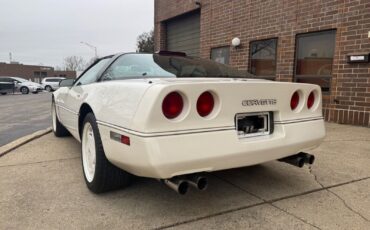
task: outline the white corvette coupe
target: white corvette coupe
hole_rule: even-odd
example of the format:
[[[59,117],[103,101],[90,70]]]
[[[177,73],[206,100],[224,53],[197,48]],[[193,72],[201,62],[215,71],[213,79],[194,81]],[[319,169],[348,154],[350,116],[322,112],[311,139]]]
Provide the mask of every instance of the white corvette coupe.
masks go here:
[[[60,89],[53,93],[52,106],[53,132],[58,137],[71,134],[81,143],[83,172],[88,188],[97,193],[128,186],[133,175],[158,179],[181,194],[185,194],[190,185],[202,190],[207,187],[207,180],[204,175],[209,172],[258,164],[273,160],[280,160],[299,167],[313,163],[314,156],[303,152],[318,146],[326,135],[322,116],[321,91],[317,85],[268,81],[248,78],[249,74],[209,60],[187,57],[183,53],[161,52],[157,54],[148,54],[128,53],[105,57],[96,61],[77,80],[67,79],[60,82]]]

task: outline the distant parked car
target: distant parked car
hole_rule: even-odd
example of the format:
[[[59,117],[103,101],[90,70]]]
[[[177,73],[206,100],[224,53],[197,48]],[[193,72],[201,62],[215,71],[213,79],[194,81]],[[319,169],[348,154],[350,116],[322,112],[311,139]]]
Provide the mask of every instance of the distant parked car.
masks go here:
[[[43,91],[43,89],[42,85],[27,80],[23,78],[17,77],[12,77],[0,76],[0,79],[1,81],[12,82],[14,83],[14,90],[15,92],[18,91],[22,93],[23,94],[28,94],[29,92],[36,93]]]
[[[57,90],[59,87],[59,83],[60,81],[66,79],[63,77],[47,77],[42,80],[41,84],[45,90],[47,90],[49,92]]]
[[[12,93],[14,89],[14,83],[10,78],[9,80],[0,78],[0,94],[2,95],[6,95],[8,93]]]

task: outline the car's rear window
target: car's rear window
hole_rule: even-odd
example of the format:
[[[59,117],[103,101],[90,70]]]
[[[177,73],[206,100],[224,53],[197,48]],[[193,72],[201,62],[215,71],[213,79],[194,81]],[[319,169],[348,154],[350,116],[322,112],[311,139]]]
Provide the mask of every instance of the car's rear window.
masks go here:
[[[154,54],[124,54],[117,59],[105,72],[103,76],[103,80],[118,80],[132,78],[172,78],[179,77],[177,78],[193,77],[197,78],[208,77],[222,77],[239,78],[254,77],[245,71],[240,71],[234,68],[209,60],[188,57],[174,56],[169,56]]]
[[[47,79],[44,81],[49,82],[59,82],[63,79]]]

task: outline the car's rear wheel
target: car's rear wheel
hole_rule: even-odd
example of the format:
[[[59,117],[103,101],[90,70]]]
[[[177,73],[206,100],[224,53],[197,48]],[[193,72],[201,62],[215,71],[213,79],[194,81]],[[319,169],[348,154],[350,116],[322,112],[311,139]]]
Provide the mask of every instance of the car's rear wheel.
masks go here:
[[[51,111],[52,117],[52,128],[53,132],[56,137],[61,137],[68,136],[70,135],[68,131],[60,122],[57,115],[56,109],[55,102],[52,102],[52,107]]]
[[[21,87],[20,89],[20,92],[23,94],[29,94],[29,89],[28,88],[24,86],[25,87]]]
[[[1,95],[6,95],[8,93],[6,92],[1,92]]]
[[[45,89],[46,91],[51,92],[52,91],[52,87],[48,85],[45,87]]]
[[[109,162],[105,155],[99,131],[97,125],[95,117],[93,113],[88,113],[85,117],[83,124],[83,128],[81,137],[82,157],[82,165],[84,176],[87,186],[92,192],[96,193],[100,193],[120,188],[126,187],[131,183],[132,175],[118,168]]]

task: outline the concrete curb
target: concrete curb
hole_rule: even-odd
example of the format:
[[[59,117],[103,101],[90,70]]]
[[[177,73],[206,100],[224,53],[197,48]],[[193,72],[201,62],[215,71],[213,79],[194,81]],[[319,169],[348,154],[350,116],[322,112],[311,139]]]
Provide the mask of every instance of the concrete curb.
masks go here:
[[[1,157],[12,151],[21,146],[27,143],[43,136],[51,132],[52,130],[52,128],[50,126],[49,128],[35,132],[31,134],[20,138],[12,142],[0,147],[0,157]]]

